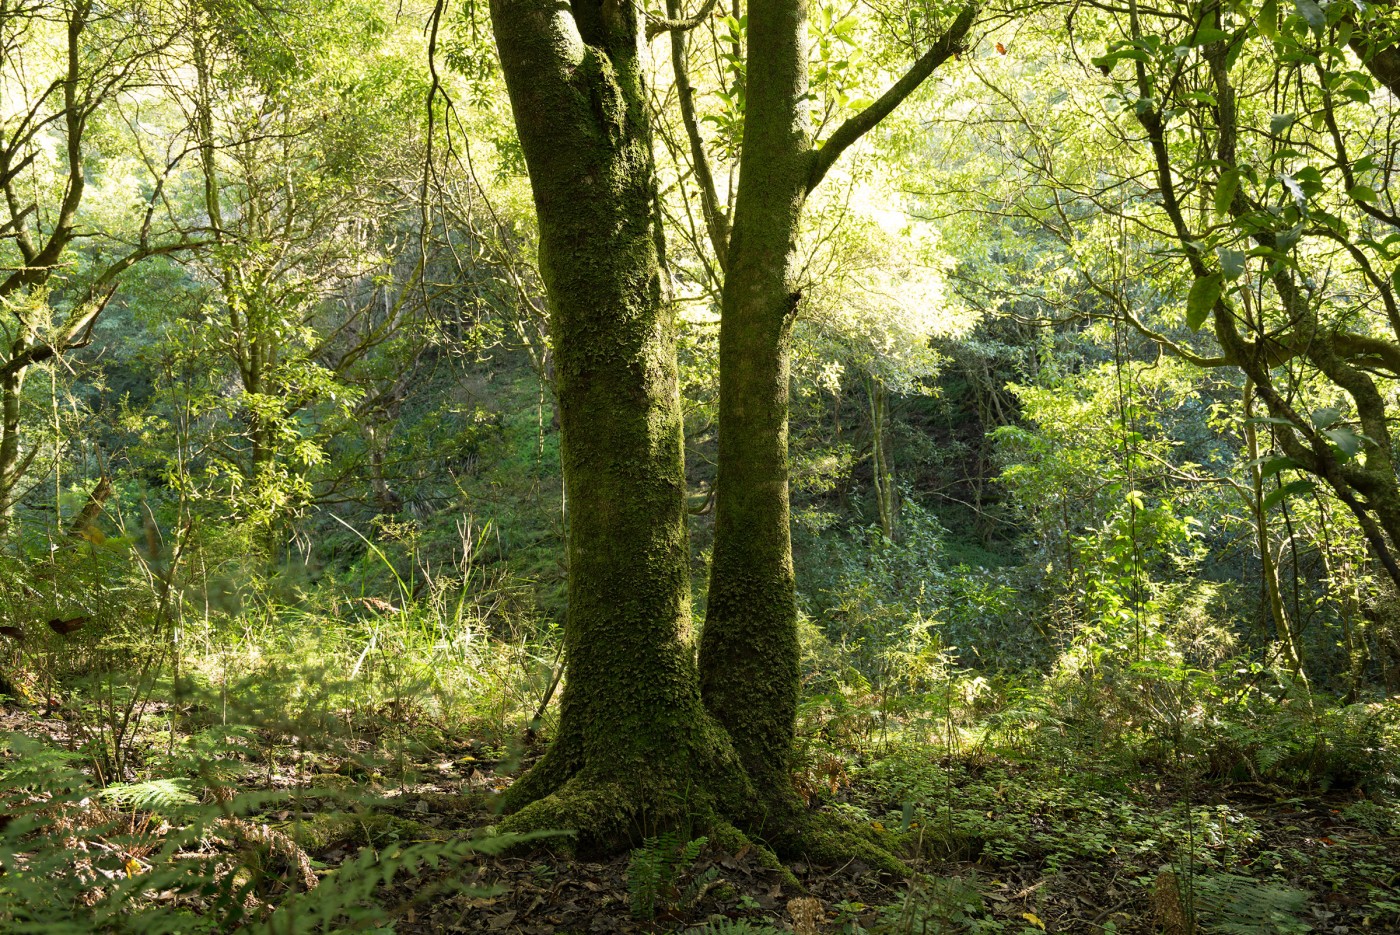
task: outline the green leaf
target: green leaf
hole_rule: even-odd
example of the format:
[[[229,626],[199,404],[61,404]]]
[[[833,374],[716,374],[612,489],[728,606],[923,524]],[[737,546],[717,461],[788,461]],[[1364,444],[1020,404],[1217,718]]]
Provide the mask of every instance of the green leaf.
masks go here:
[[[1333,425],[1340,419],[1342,412],[1340,408],[1334,407],[1322,407],[1313,411],[1310,415],[1310,419],[1313,425],[1319,429],[1324,429]]]
[[[1295,122],[1296,116],[1292,113],[1272,115],[1270,122],[1270,129],[1271,135],[1279,135]]]
[[[1227,280],[1234,281],[1244,274],[1246,255],[1240,251],[1221,247],[1217,252],[1224,276]]]
[[[1284,498],[1296,494],[1310,492],[1316,489],[1315,483],[1309,480],[1295,480],[1275,489],[1264,498],[1262,506],[1266,510],[1280,503]]]
[[[1370,186],[1358,185],[1348,190],[1348,195],[1354,200],[1360,202],[1373,202],[1378,200],[1378,195]]]
[[[1279,177],[1284,186],[1293,197],[1295,201],[1300,207],[1305,204],[1307,200],[1307,196],[1303,188],[1295,178],[1287,173],[1284,173]]]
[[[1229,38],[1229,33],[1217,28],[1202,25],[1198,30],[1192,42],[1192,45],[1199,46],[1221,41]]]
[[[1223,275],[1217,271],[1195,280],[1188,295],[1186,322],[1193,331],[1199,331],[1217,301],[1223,293]]]
[[[1400,265],[1397,265],[1396,269],[1392,272],[1391,279],[1392,286],[1395,291],[1400,292]]]
[[[1236,169],[1229,169],[1221,175],[1214,197],[1214,205],[1217,215],[1224,216],[1228,211],[1235,198],[1240,186],[1240,172]]]
[[[1294,0],[1295,7],[1298,13],[1316,33],[1320,34],[1325,29],[1327,21],[1326,14],[1318,3],[1313,0]]]
[[[1300,238],[1303,230],[1302,225],[1298,224],[1288,230],[1280,233],[1276,237],[1276,250],[1280,253],[1286,253],[1294,247]]]
[[[1273,40],[1277,35],[1277,21],[1278,17],[1277,0],[1264,0],[1257,18],[1256,24],[1259,34]]]
[[[1323,432],[1347,458],[1353,458],[1360,452],[1366,439],[1360,434],[1345,426],[1340,426]]]
[[[1299,465],[1294,460],[1286,456],[1279,456],[1268,459],[1261,465],[1261,477],[1266,479],[1275,475],[1284,470],[1295,468]]]

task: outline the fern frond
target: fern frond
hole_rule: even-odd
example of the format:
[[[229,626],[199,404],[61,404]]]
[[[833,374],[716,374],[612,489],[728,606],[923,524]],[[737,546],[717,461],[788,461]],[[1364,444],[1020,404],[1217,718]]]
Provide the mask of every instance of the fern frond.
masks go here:
[[[725,918],[711,921],[702,926],[686,930],[686,935],[784,935],[784,930],[765,924],[753,923],[743,919],[737,920]]]
[[[161,812],[196,803],[198,799],[188,791],[186,781],[166,778],[136,783],[120,783],[109,785],[100,794],[102,799],[119,807],[146,811]]]
[[[1312,930],[1312,926],[1298,918],[1310,895],[1305,891],[1239,874],[1220,873],[1198,876],[1192,882],[1192,896],[1204,930],[1215,935],[1302,935]]]

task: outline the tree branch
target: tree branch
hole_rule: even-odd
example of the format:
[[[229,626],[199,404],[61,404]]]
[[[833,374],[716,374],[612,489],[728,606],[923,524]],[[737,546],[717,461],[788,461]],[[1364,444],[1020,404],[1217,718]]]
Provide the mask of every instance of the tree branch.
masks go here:
[[[900,79],[873,103],[843,123],[813,155],[808,191],[813,190],[844,151],[883,120],[931,75],[934,70],[951,56],[966,49],[965,40],[979,10],[979,0],[972,0],[962,10],[947,30],[933,45]]]
[[[726,270],[730,229],[729,220],[719,202],[715,183],[704,147],[694,105],[694,89],[689,83],[685,58],[685,37],[683,29],[671,30],[672,58],[680,110],[690,148],[696,179],[700,189],[702,211],[709,236],[721,271]],[[679,9],[679,0],[667,0],[668,13],[674,17]],[[698,16],[703,16],[718,0],[710,0]]]
[[[674,36],[694,29],[707,19],[717,5],[718,0],[708,0],[693,17],[681,18],[676,16],[677,10],[668,2],[668,19],[649,19],[645,33],[648,42],[665,32],[670,32]]]
[[[1393,40],[1394,21],[1393,0],[1383,0],[1372,5],[1373,15],[1358,22],[1355,15],[1348,13],[1345,19],[1351,22],[1355,28],[1349,41],[1350,46],[1360,59],[1367,70],[1396,96],[1400,98],[1400,48]]]

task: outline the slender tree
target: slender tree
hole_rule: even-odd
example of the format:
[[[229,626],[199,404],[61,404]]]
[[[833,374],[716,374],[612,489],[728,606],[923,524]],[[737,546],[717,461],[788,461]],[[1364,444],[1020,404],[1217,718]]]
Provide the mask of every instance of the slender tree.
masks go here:
[[[715,540],[706,619],[699,653],[704,701],[724,725],[758,787],[779,800],[791,794],[787,778],[798,696],[797,610],[789,524],[788,428],[790,336],[800,297],[795,286],[798,230],[804,204],[841,155],[905,101],[939,66],[962,48],[977,13],[977,3],[967,4],[907,72],[878,99],[836,129],[820,146],[814,146],[808,112],[806,0],[776,0],[751,6],[748,16],[747,99],[732,235],[717,255],[726,257],[720,333],[719,439],[715,515]]]
[[[0,124],[0,313],[0,530],[5,529],[39,448],[25,443],[24,386],[32,368],[90,344],[97,321],[127,269],[146,258],[191,250],[203,241],[197,233],[160,223],[166,184],[184,156],[176,142],[162,160],[148,161],[150,194],[135,221],[131,242],[121,243],[115,260],[97,256],[88,275],[74,278],[67,269],[75,243],[88,234],[81,216],[103,115],[148,76],[150,64],[175,39],[175,28],[162,11],[137,3],[106,6],[83,0],[51,4],[29,2],[0,5],[0,96],[7,102]],[[61,285],[70,290],[66,311],[50,305],[50,290]]]

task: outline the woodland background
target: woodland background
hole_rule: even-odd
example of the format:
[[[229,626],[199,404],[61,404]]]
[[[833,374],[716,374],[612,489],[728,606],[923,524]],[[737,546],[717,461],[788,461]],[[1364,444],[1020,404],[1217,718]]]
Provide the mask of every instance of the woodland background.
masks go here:
[[[805,215],[792,380],[793,531],[804,648],[796,786],[805,802],[865,827],[918,873],[905,881],[864,866],[767,868],[675,829],[638,827],[632,853],[596,862],[547,837],[523,858],[496,829],[490,798],[536,756],[556,719],[568,506],[562,495],[551,345],[530,192],[484,8],[373,0],[320,0],[281,8],[239,0],[0,1],[0,525],[0,721],[0,926],[9,931],[427,931],[1356,932],[1400,929],[1395,796],[1400,603],[1389,571],[1396,478],[1390,434],[1400,368],[1395,293],[1400,220],[1387,184],[1396,168],[1395,15],[1387,3],[1081,3],[983,7],[966,49],[834,169]],[[668,273],[678,308],[695,603],[702,609],[711,531],[719,279],[665,38],[649,62]],[[868,103],[916,56],[926,23],[955,11],[916,4],[812,3],[809,33],[816,137]],[[729,198],[744,107],[744,16],[724,1],[688,34],[688,68],[721,202]],[[1174,126],[1156,153],[1139,119],[1146,99]],[[1232,75],[1239,99],[1222,119],[1221,74]],[[1163,195],[1161,154],[1180,198]]]

